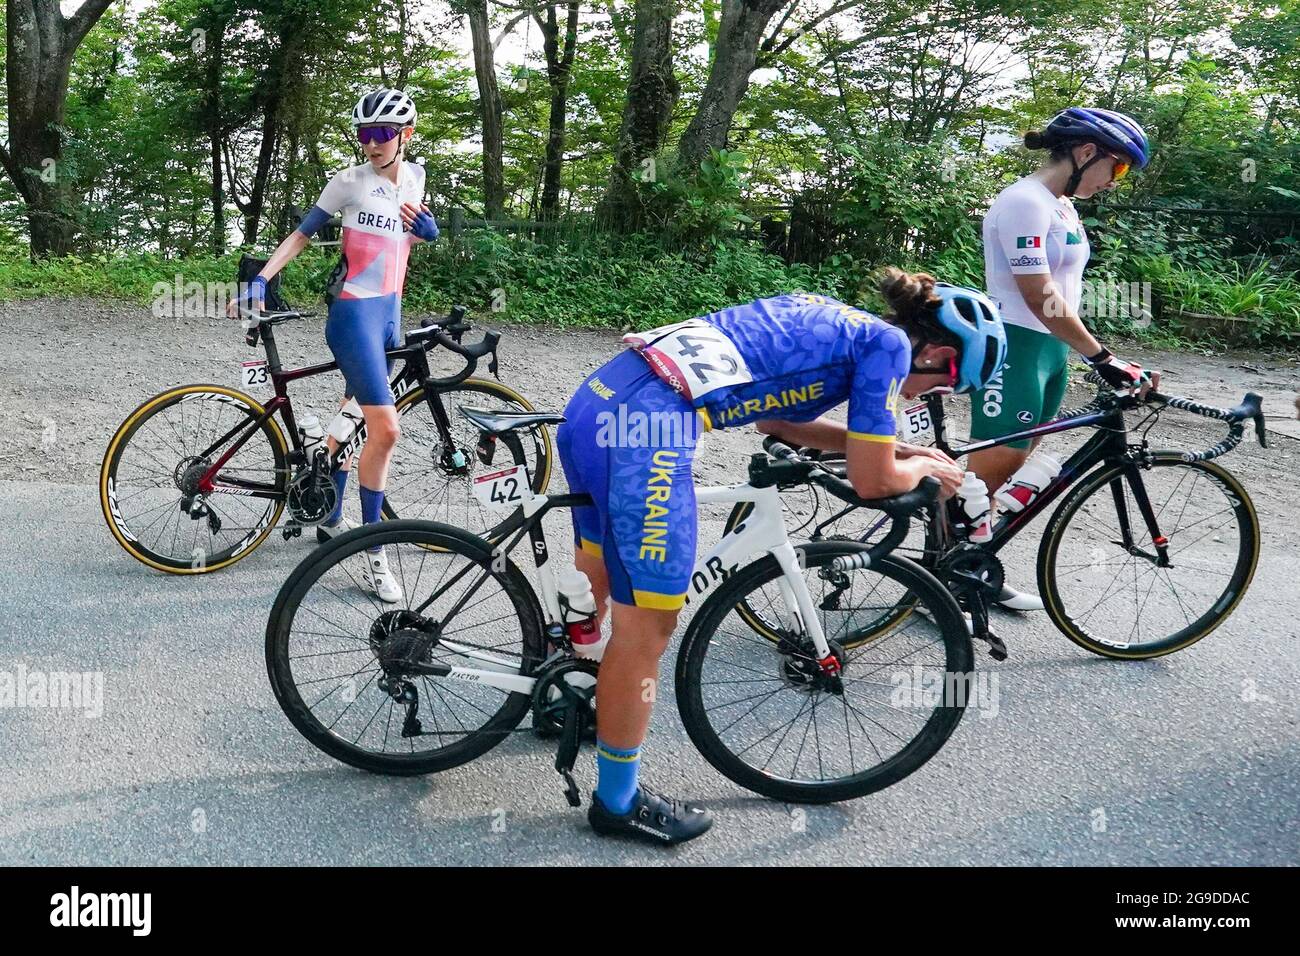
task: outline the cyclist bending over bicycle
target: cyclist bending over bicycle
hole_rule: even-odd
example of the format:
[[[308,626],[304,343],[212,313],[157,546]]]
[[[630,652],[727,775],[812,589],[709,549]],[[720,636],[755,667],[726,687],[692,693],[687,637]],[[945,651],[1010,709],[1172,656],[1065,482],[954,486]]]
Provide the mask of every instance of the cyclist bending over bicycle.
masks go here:
[[[799,294],[763,299],[623,339],[631,347],[589,375],[569,402],[557,438],[562,465],[572,491],[590,493],[595,505],[574,510],[576,564],[590,579],[601,619],[612,597],[612,639],[601,661],[597,713],[598,783],[588,818],[597,832],[629,834],[666,845],[692,839],[712,825],[708,811],[651,794],[638,786],[639,753],[649,722],[658,662],[677,623],[695,558],[697,517],[691,465],[698,431],[755,424],[760,431],[792,443],[846,453],[849,480],[859,495],[870,498],[902,494],[933,474],[951,496],[964,472],[942,452],[895,442],[897,401],[934,391],[970,391],[985,385],[1002,366],[1006,342],[996,307],[980,292],[936,282],[931,276],[888,269],[880,286],[891,311],[882,318],[824,296]],[[848,427],[821,416],[847,400]]]
[[[414,101],[401,90],[379,89],[364,96],[354,107],[352,121],[367,162],[335,174],[296,231],[282,242],[241,298],[232,303],[228,315],[237,319],[243,305],[261,309],[268,282],[296,257],[334,214],[342,214],[341,258],[331,276],[328,289],[329,315],[325,329],[327,342],[344,375],[347,389],[341,406],[355,397],[366,424],[367,438],[359,462],[359,485],[363,523],[380,521],[388,470],[400,429],[384,350],[400,345],[401,296],[410,245],[436,239],[440,232],[424,201],[424,168],[402,160],[417,117]],[[400,602],[402,594],[381,550],[371,554],[363,573],[367,585],[386,603]],[[334,474],[337,493],[335,510],[316,532],[322,542],[348,529],[341,512],[350,468],[346,466]],[[330,435],[329,450],[332,455],[339,443]]]

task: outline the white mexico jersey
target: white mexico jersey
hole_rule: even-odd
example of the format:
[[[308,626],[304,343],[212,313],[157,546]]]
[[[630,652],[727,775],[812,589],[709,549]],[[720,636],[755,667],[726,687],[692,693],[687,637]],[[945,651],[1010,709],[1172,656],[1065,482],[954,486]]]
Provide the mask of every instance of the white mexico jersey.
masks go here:
[[[1038,180],[1028,176],[1005,188],[998,196],[983,219],[983,242],[988,295],[997,303],[1005,322],[1042,332],[1050,332],[1025,303],[1013,276],[1019,275],[1051,275],[1068,305],[1077,313],[1081,298],[1083,273],[1090,254],[1090,246],[1076,210],[1068,198],[1055,196]]]

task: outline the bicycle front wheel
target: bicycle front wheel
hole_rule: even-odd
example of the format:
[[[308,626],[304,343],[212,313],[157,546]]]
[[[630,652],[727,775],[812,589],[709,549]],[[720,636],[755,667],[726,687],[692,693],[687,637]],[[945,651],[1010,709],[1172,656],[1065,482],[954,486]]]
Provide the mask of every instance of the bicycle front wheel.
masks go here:
[[[783,595],[784,576],[774,557],[768,556],[734,573],[697,613],[683,639],[675,674],[676,695],[684,726],[702,756],[729,779],[761,795],[788,802],[826,803],[864,796],[900,781],[936,754],[958,725],[969,697],[974,657],[968,627],[953,597],[933,576],[906,558],[889,555],[868,569],[838,572],[830,566],[834,558],[866,550],[852,543],[831,542],[802,545],[802,576],[819,611],[822,629],[843,670],[838,678],[824,676],[811,641]],[[925,613],[907,615],[888,629],[881,629],[879,607],[882,600],[891,605],[906,602]],[[760,609],[764,620],[782,622],[779,641],[751,626],[741,607]]]
[[[475,475],[524,464],[534,493],[545,493],[552,469],[553,447],[549,430],[544,426],[515,430],[499,437],[491,464],[484,463],[478,453],[479,430],[459,413],[458,406],[486,407],[494,410],[533,411],[533,406],[520,394],[500,383],[472,378],[452,387],[438,390],[432,397],[447,413],[451,434],[443,435],[433,415],[426,390],[421,386],[404,395],[397,403],[401,432],[390,466],[383,510],[387,518],[427,519],[446,523],[492,540],[499,539],[502,528],[514,515],[502,517],[484,508],[471,491]]]
[[[443,771],[473,759],[500,743],[530,709],[532,699],[526,689],[506,690],[492,676],[530,676],[545,652],[540,609],[526,578],[513,562],[496,562],[489,544],[464,531],[432,522],[397,520],[355,529],[314,550],[296,569],[279,592],[267,624],[265,652],[271,687],[286,716],[309,741],[334,758],[370,772],[405,775]],[[370,548],[382,547],[403,597],[395,604],[382,603],[366,586],[363,568]],[[457,667],[457,673],[430,677],[428,667]]]
[[[1140,467],[1134,479],[1120,464],[1101,468],[1086,477],[1058,506],[1041,542],[1037,578],[1049,617],[1068,638],[1095,654],[1120,659],[1147,659],[1177,651],[1207,636],[1231,614],[1249,587],[1261,550],[1259,523],[1249,495],[1235,476],[1214,462],[1185,462],[1177,452],[1158,452],[1149,467]],[[1134,480],[1139,480],[1149,497],[1160,535],[1168,540],[1169,565],[1162,566],[1135,497]],[[1127,542],[1122,528],[1131,530]]]
[[[286,439],[274,418],[256,424],[266,409],[252,397],[224,386],[203,384],[177,387],[147,400],[131,413],[111,438],[101,466],[99,486],[102,512],[114,539],[136,559],[155,569],[177,574],[200,574],[226,567],[251,553],[271,532],[283,511],[289,480]],[[216,475],[217,490],[205,496],[196,494],[196,481],[239,442],[243,443]]]

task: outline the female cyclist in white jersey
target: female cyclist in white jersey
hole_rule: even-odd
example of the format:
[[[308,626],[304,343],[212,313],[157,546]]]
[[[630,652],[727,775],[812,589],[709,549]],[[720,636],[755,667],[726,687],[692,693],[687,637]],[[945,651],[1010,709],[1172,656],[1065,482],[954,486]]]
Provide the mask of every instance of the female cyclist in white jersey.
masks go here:
[[[1089,257],[1088,239],[1070,198],[1087,198],[1112,187],[1133,167],[1146,167],[1151,150],[1143,129],[1128,116],[1108,110],[1072,107],[1057,115],[1043,131],[1025,134],[1026,148],[1050,150],[1048,158],[1038,170],[1001,191],[982,221],[987,293],[999,306],[1007,337],[1007,360],[1002,372],[973,397],[971,435],[976,440],[994,438],[1050,420],[1059,409],[1067,385],[1067,357],[1072,347],[1113,387],[1133,386],[1145,391],[1159,384],[1159,374],[1117,358],[1094,338],[1079,316],[1083,272]],[[993,492],[1022,466],[1036,442],[1026,440],[970,454],[969,466]],[[1013,610],[1041,610],[1040,599],[1005,587],[999,604]]]
[[[325,329],[327,341],[347,383],[344,403],[355,397],[364,417],[368,436],[358,466],[363,522],[380,521],[389,463],[400,432],[384,349],[400,345],[401,297],[410,245],[438,237],[437,225],[424,202],[424,169],[403,161],[405,147],[413,133],[416,111],[413,100],[401,90],[379,89],[364,96],[356,105],[351,119],[367,162],[334,175],[298,228],[280,244],[247,291],[246,300],[260,308],[268,282],[308,245],[311,238],[335,213],[342,216],[341,258],[328,284],[329,316]],[[384,602],[399,602],[402,593],[381,549],[371,554],[363,573],[368,584]],[[341,509],[351,462],[335,474],[338,501],[334,512],[316,531],[322,541],[347,529]],[[228,313],[237,318],[239,302],[235,302]],[[332,454],[338,446],[332,435],[328,443]]]

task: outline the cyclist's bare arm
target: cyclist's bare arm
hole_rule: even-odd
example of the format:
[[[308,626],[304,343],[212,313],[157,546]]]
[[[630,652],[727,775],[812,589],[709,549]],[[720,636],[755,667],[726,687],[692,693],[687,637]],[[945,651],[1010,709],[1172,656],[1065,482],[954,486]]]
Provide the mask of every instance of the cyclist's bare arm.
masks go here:
[[[1071,309],[1054,281],[1046,274],[1017,275],[1013,277],[1026,304],[1051,332],[1085,357],[1094,356],[1103,351],[1103,347],[1089,332],[1075,310]],[[1160,372],[1149,369],[1150,381],[1141,387],[1140,394],[1144,396],[1153,388],[1158,388],[1160,383]]]
[[[1058,338],[1064,341],[1082,355],[1093,356],[1102,350],[1101,344],[1092,336],[1075,310],[1070,307],[1049,274],[1018,274],[1013,277],[1026,305],[1041,322]]]
[[[958,467],[940,459],[923,455],[900,457],[895,442],[850,439],[845,425],[821,417],[811,422],[797,423],[780,420],[763,420],[755,423],[760,433],[771,435],[790,444],[846,453],[847,475],[857,494],[867,498],[887,497],[902,494],[915,488],[924,477],[932,474],[942,482],[945,495],[955,491],[962,479],[962,472]]]
[[[276,275],[304,249],[311,243],[310,237],[295,229],[282,242],[273,253],[259,274],[268,281]],[[240,318],[239,312],[240,302],[237,297],[231,301],[227,308],[227,316],[233,319]]]

